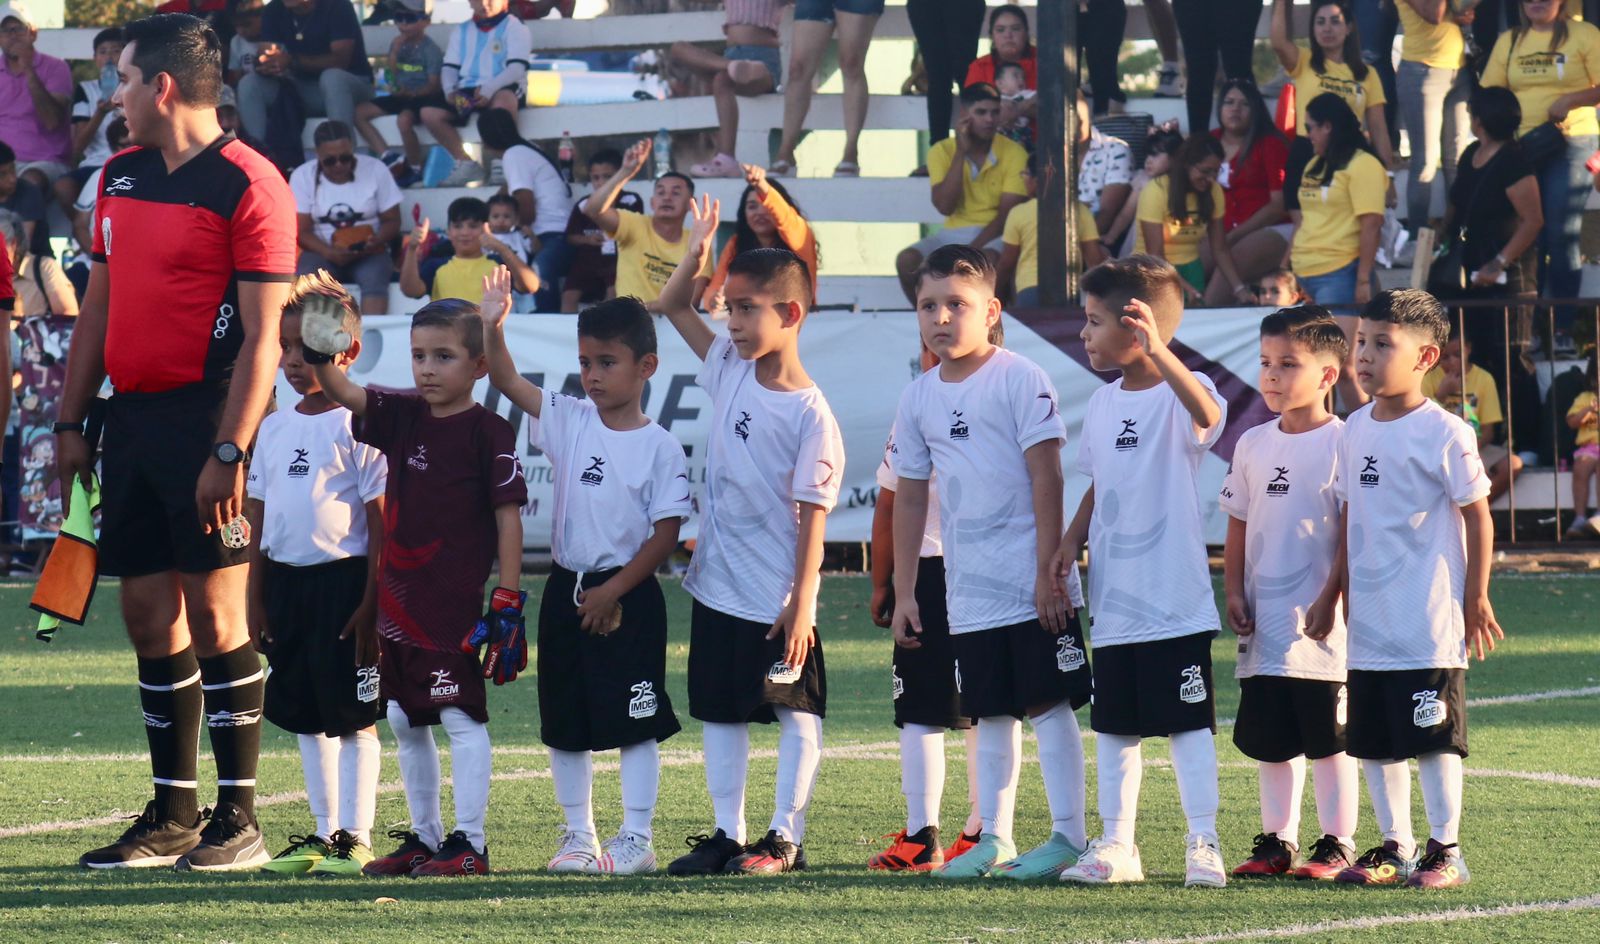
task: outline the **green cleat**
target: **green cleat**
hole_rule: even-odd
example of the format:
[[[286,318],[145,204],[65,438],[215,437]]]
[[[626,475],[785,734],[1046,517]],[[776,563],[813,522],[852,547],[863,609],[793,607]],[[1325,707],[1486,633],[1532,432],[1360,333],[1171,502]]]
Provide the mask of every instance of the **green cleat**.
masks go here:
[[[335,876],[357,876],[363,874],[363,867],[374,859],[374,855],[369,845],[361,842],[353,835],[343,830],[335,831],[329,842],[327,855],[309,869],[309,874]]]
[[[957,859],[949,861],[930,873],[935,877],[951,880],[966,880],[980,878],[990,874],[997,864],[1017,857],[1013,841],[985,833],[981,836],[979,841]]]
[[[1062,871],[1074,864],[1083,853],[1084,849],[1074,845],[1058,832],[1053,832],[1046,842],[1019,856],[994,867],[992,875],[998,878],[1007,878],[1019,881],[1051,881],[1058,880]]]
[[[261,866],[261,870],[278,874],[300,874],[312,871],[330,852],[329,844],[322,837],[314,835],[308,836],[290,835],[290,845],[275,857]]]

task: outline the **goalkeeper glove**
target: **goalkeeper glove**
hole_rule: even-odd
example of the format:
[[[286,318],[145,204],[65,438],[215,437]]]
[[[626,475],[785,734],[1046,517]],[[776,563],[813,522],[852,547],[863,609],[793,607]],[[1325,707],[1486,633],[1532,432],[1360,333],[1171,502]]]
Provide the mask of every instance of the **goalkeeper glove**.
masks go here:
[[[486,646],[482,659],[483,676],[501,685],[515,680],[528,664],[525,619],[522,611],[526,600],[526,592],[497,588],[493,591],[488,609],[462,643],[462,651],[470,653]]]
[[[305,362],[312,365],[329,363],[338,355],[346,352],[350,348],[353,338],[344,326],[346,311],[342,300],[324,295],[313,294],[305,298],[302,307],[302,355]]]

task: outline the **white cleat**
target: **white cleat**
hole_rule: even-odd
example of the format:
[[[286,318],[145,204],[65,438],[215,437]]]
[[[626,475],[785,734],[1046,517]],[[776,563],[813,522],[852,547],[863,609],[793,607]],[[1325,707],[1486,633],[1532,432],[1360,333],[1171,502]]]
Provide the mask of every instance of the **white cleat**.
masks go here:
[[[1093,840],[1075,864],[1062,871],[1060,881],[1067,882],[1093,884],[1134,883],[1145,881],[1137,845],[1124,845],[1101,837]]]
[[[562,835],[561,847],[555,857],[550,860],[547,867],[550,871],[560,873],[576,873],[593,871],[593,866],[601,851],[593,835],[569,831]]]
[[[1225,866],[1217,838],[1212,835],[1193,833],[1186,836],[1186,868],[1185,887],[1204,887],[1221,888],[1227,885]]]
[[[656,857],[649,839],[627,832],[620,832],[602,844],[600,854],[583,872],[591,874],[618,875],[635,875],[653,873],[656,868]]]

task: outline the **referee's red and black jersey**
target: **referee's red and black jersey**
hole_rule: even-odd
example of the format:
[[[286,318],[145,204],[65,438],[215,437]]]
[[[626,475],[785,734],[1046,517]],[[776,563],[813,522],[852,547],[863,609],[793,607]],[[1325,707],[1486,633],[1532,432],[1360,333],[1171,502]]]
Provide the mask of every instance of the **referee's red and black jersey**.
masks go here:
[[[104,366],[117,392],[159,392],[229,377],[245,332],[239,313],[238,283],[250,281],[292,281],[296,267],[296,205],[285,179],[265,157],[233,137],[226,135],[170,173],[158,148],[132,148],[116,154],[105,164],[95,210],[92,255],[108,267],[110,291]]]

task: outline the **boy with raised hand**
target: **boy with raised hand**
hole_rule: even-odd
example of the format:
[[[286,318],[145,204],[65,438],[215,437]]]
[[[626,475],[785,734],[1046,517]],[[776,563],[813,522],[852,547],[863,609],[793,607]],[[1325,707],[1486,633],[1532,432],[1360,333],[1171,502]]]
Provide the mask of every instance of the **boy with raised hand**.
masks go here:
[[[716,820],[713,834],[691,837],[692,851],[668,865],[673,875],[777,873],[806,868],[803,844],[805,818],[819,766],[826,685],[822,646],[815,625],[826,514],[837,501],[845,458],[841,435],[828,404],[799,361],[798,335],[811,304],[809,272],[799,258],[784,248],[742,252],[730,265],[726,294],[729,306],[728,337],[717,337],[691,304],[703,289],[696,277],[709,257],[720,206],[708,197],[695,212],[686,254],[661,295],[661,308],[703,364],[696,381],[713,400],[701,525],[685,588],[694,599],[688,670],[690,714],[703,722],[706,777]],[[744,805],[750,722],[769,723],[780,723],[775,814],[765,838],[744,846]]]
[[[262,421],[247,478],[245,513],[258,540],[252,545],[248,586],[248,623],[252,641],[268,658],[263,716],[274,724],[297,734],[314,831],[291,839],[290,846],[262,868],[267,872],[355,875],[370,861],[380,756],[376,724],[380,708],[377,636],[377,576],[383,530],[383,500],[388,468],[381,452],[352,438],[351,414],[328,397],[303,357],[301,311],[312,299],[333,301],[351,341],[348,349],[333,360],[334,369],[345,372],[360,353],[361,314],[353,298],[324,270],[297,278],[279,323],[283,377],[303,399],[291,409],[272,412]]]
[[[383,451],[389,465],[385,513],[385,547],[379,575],[380,682],[411,814],[412,830],[390,832],[401,844],[394,852],[369,862],[363,871],[372,875],[482,875],[490,871],[484,828],[491,770],[484,677],[508,683],[527,665],[522,610],[526,594],[519,590],[522,549],[521,507],[526,501],[526,487],[511,424],[473,401],[474,382],[488,372],[479,306],[456,298],[432,302],[412,315],[411,366],[417,393],[402,393],[358,386],[331,362],[353,342],[332,306],[308,304],[301,319],[304,352],[328,396],[355,414],[354,437]],[[440,808],[440,764],[431,727],[437,723],[446,728],[451,744],[456,830],[444,836]],[[500,580],[480,621],[483,587],[496,561]],[[486,643],[488,652],[481,662],[476,649]]]
[[[515,248],[498,238],[489,228],[490,209],[487,203],[475,197],[461,197],[451,202],[448,208],[447,237],[454,253],[448,257],[419,258],[428,242],[431,222],[424,216],[406,243],[399,278],[403,293],[412,298],[430,297],[433,301],[458,298],[477,306],[485,280],[501,264],[509,268],[515,292],[532,293],[539,290],[540,282],[536,271],[527,265]]]
[[[1242,692],[1233,743],[1258,763],[1262,826],[1250,858],[1232,870],[1236,877],[1294,876],[1327,880],[1353,862],[1358,793],[1356,766],[1345,752],[1345,627],[1340,605],[1343,588],[1341,504],[1335,495],[1343,423],[1326,409],[1328,398],[1348,357],[1348,342],[1327,309],[1309,305],[1275,311],[1261,321],[1259,391],[1277,419],[1246,431],[1238,441],[1220,495],[1220,506],[1229,517],[1224,559],[1228,619],[1238,639],[1237,675]],[[1301,799],[1308,757],[1313,770],[1321,835],[1305,864],[1298,863]]]
[[[642,139],[626,151],[621,167],[583,203],[583,211],[616,245],[615,295],[636,297],[655,313],[664,313],[665,307],[659,299],[681,262],[693,250],[694,238],[683,223],[694,206],[695,187],[690,177],[671,171],[655,179],[648,216],[615,208],[625,186],[650,160],[652,145],[649,139]],[[692,274],[694,298],[701,298],[713,272],[713,259],[709,250]]]
[[[934,871],[937,876],[959,880],[994,874],[1019,879],[1054,878],[1086,849],[1083,753],[1074,710],[1089,700],[1091,685],[1083,639],[1067,601],[1055,590],[1052,558],[1062,517],[1062,479],[1059,454],[1066,436],[1052,383],[1037,365],[990,342],[990,330],[1000,317],[993,266],[981,249],[953,244],[933,251],[917,274],[918,319],[923,341],[941,362],[907,386],[897,412],[892,463],[900,482],[894,526],[895,565],[893,630],[898,644],[913,647],[924,631],[916,593],[918,554],[928,510],[929,479],[936,470],[940,477],[940,520],[945,553],[946,601],[962,714],[977,719],[977,777],[982,836],[973,848]],[[1023,715],[1029,716],[1038,737],[1041,768],[1053,820],[1051,837],[1042,845],[1017,858],[1012,833]],[[1036,580],[1018,579],[1017,565],[1032,555]]]
[[[554,467],[553,566],[542,596],[538,626],[538,665],[541,737],[550,750],[556,797],[566,813],[566,829],[550,871],[637,875],[655,870],[652,823],[660,772],[658,743],[681,730],[665,688],[668,621],[662,591],[653,574],[676,547],[680,525],[692,508],[683,446],[641,410],[644,387],[658,366],[653,318],[635,298],[617,298],[586,309],[578,316],[578,355],[585,400],[541,388],[519,374],[504,339],[504,323],[511,306],[509,272],[501,267],[485,286],[486,337],[491,383],[530,417],[532,438]],[[618,834],[602,844],[597,841],[592,808],[592,752],[619,749],[624,819]]]
[[[1470,876],[1458,845],[1466,741],[1465,680],[1470,652],[1483,659],[1503,636],[1488,595],[1493,528],[1487,501],[1490,486],[1471,425],[1422,394],[1425,375],[1438,361],[1449,332],[1444,307],[1426,291],[1400,290],[1380,293],[1364,310],[1356,331],[1356,381],[1373,400],[1347,419],[1337,492],[1346,505],[1348,557],[1348,751],[1361,762],[1383,840],[1335,878],[1340,883],[1438,888],[1465,884]],[[1416,758],[1431,833],[1425,854],[1414,863],[1408,758]]]
[[[1159,258],[1138,254],[1095,267],[1083,279],[1086,323],[1080,334],[1093,369],[1118,371],[1122,376],[1093,392],[1086,407],[1077,466],[1092,482],[1061,542],[1057,566],[1063,576],[1071,574],[1086,538],[1089,544],[1089,598],[1093,604],[1094,688],[1091,725],[1096,734],[1099,807],[1105,830],[1077,863],[1060,874],[1063,881],[1094,883],[1143,881],[1143,870],[1134,834],[1142,765],[1141,739],[1167,736],[1187,824],[1185,886],[1222,887],[1227,880],[1217,837],[1218,781],[1210,644],[1219,629],[1205,546],[1202,510],[1196,480],[1203,456],[1218,440],[1226,421],[1226,404],[1207,377],[1190,371],[1167,346],[1183,316],[1182,283],[1175,268]]]

